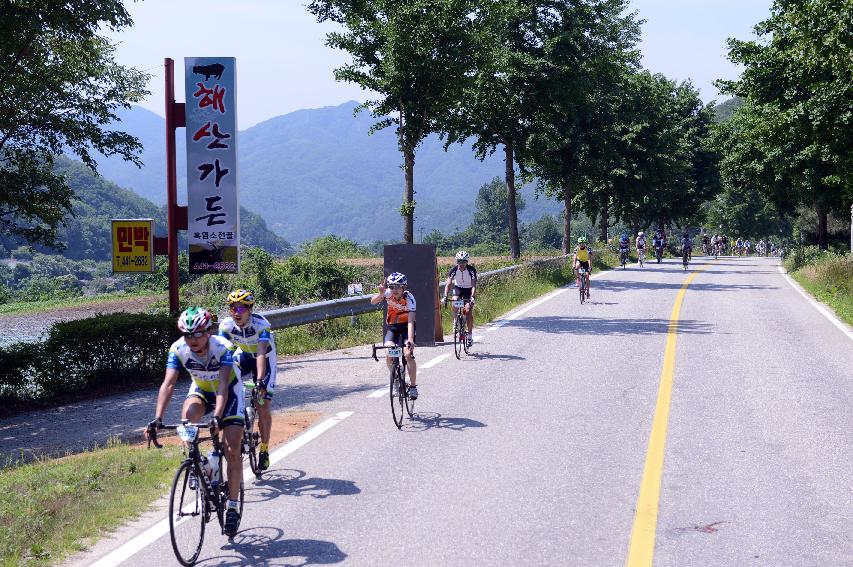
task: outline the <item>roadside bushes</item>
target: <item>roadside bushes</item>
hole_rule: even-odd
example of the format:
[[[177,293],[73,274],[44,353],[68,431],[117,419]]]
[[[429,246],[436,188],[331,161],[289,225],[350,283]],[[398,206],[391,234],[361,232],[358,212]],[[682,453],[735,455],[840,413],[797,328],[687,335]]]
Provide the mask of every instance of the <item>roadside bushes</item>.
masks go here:
[[[55,323],[42,341],[37,343],[16,343],[0,349],[0,367],[4,368],[0,380],[0,403],[46,402],[66,394],[93,393],[138,384],[153,384],[161,379],[165,368],[165,357],[170,345],[179,335],[172,316],[114,313],[97,315],[92,318]]]

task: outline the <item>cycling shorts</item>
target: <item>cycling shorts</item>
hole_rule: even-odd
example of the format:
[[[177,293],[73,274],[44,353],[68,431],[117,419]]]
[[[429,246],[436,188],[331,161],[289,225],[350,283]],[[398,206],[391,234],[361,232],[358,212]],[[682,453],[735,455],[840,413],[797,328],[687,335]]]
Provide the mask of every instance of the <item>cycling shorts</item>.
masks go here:
[[[260,386],[265,384],[266,393],[263,399],[271,400],[273,396],[272,393],[276,383],[276,365],[267,355],[267,363],[265,373],[262,379],[257,380],[257,360],[255,356],[249,353],[242,352],[238,360],[234,361],[240,370],[241,376],[244,382],[250,379]]]
[[[392,324],[387,326],[384,338],[384,342],[387,343],[391,342],[398,346],[403,346],[407,339],[408,333],[408,323],[400,323],[398,324]],[[416,343],[416,329],[415,331],[415,335],[411,340]]]
[[[471,299],[472,295],[472,288],[466,288],[458,287],[454,286],[452,295],[461,299]]]
[[[580,267],[585,269],[588,273],[591,271],[589,262],[587,261],[578,261],[578,263]]]
[[[230,383],[228,390],[228,395],[223,416],[223,426],[235,425],[244,426],[243,414],[244,410],[244,394],[241,381],[236,379]],[[216,400],[216,393],[203,391],[193,381],[186,398],[195,397],[202,399],[205,403],[205,415],[215,410]]]

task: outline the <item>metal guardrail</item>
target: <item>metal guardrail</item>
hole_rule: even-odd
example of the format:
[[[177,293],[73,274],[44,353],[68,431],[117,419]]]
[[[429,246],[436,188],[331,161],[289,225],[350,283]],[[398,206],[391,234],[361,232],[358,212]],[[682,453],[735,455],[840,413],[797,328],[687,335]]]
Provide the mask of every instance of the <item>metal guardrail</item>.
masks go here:
[[[382,309],[382,303],[374,305],[369,302],[373,294],[362,295],[287,307],[258,313],[269,319],[272,329],[280,329],[338,318],[358,315]],[[551,258],[537,260],[486,272],[478,275],[478,282],[481,283],[510,274],[523,267],[540,266],[566,260],[569,256],[559,256]],[[443,282],[438,289],[443,287]]]

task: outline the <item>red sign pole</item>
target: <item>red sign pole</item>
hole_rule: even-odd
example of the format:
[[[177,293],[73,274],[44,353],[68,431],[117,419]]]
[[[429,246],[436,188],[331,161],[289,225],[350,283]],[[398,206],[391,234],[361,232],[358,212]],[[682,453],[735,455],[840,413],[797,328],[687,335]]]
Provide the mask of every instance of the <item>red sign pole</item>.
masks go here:
[[[166,128],[166,145],[167,213],[168,233],[165,249],[161,240],[155,244],[156,252],[161,255],[165,253],[168,257],[169,303],[170,313],[177,315],[179,310],[178,230],[188,230],[187,208],[177,206],[176,146],[176,129],[185,126],[185,103],[176,103],[174,97],[174,61],[170,58],[165,58],[165,106]]]

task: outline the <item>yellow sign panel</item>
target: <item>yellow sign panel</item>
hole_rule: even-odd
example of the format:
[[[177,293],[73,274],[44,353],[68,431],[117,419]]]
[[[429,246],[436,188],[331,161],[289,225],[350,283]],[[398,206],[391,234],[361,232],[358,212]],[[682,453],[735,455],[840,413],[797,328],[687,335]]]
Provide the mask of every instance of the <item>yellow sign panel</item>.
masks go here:
[[[112,253],[113,272],[154,272],[153,234],[154,230],[152,219],[112,219]]]

